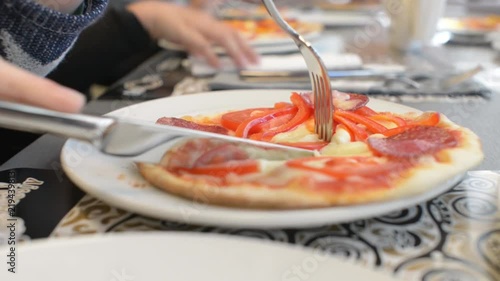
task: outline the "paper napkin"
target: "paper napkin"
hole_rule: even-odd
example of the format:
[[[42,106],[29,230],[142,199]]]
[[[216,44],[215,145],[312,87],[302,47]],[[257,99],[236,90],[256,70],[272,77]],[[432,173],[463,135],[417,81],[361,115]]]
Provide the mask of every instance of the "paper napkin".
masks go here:
[[[382,79],[344,79],[340,78],[332,79],[331,84],[332,88],[340,91],[360,93],[377,96],[400,97],[404,96],[421,97],[476,97],[489,98],[492,92],[489,85],[477,77],[451,88],[427,88],[417,89],[409,87],[396,81],[388,83]],[[208,81],[208,87],[212,90],[245,89],[284,89],[311,90],[311,83],[307,81],[294,81],[292,78],[290,81],[270,82],[253,82],[241,80],[237,73],[229,72],[223,72],[216,75]],[[376,70],[375,65],[371,66]],[[367,68],[368,64],[363,67]],[[382,67],[377,69],[384,69]]]
[[[245,68],[248,70],[283,71],[294,71],[307,70],[306,64],[301,54],[299,53],[293,53],[295,54],[281,55],[266,55],[262,56],[259,65],[251,65]],[[238,70],[229,57],[221,57],[221,63],[222,67],[220,69],[216,69],[207,64],[204,60],[191,57],[189,58],[192,76],[198,76],[196,77],[213,75],[219,72],[232,72]],[[345,53],[343,54],[327,54],[321,55],[323,61],[326,67],[331,70],[336,69],[354,69],[362,67],[362,59],[356,54]]]

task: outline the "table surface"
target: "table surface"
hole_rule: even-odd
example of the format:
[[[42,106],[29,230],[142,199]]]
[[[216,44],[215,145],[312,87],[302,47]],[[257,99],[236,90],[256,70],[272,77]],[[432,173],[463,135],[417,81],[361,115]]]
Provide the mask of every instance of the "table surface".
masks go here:
[[[27,237],[70,236],[88,233],[100,233],[130,230],[178,230],[212,232],[250,236],[324,249],[357,262],[379,266],[393,273],[404,272],[407,280],[444,280],[474,278],[478,280],[500,280],[500,250],[499,171],[500,148],[496,144],[500,136],[500,126],[495,125],[500,116],[500,92],[496,89],[489,99],[477,98],[440,99],[422,100],[400,99],[401,103],[418,109],[442,112],[455,122],[471,129],[482,139],[485,157],[482,163],[467,175],[466,180],[449,192],[429,201],[392,214],[372,219],[310,229],[257,230],[243,229],[232,229],[191,225],[148,218],[115,208],[85,194],[70,182],[64,174],[58,157],[65,138],[45,135],[36,141],[0,167],[4,174],[14,169],[20,188],[26,189],[16,214],[24,220]],[[500,55],[486,46],[468,46],[448,45],[426,49],[422,54],[403,54],[391,51],[384,43],[384,35],[376,35],[363,46],[359,38],[369,30],[362,27],[335,29],[329,31],[344,37],[346,50],[360,55],[366,63],[402,63],[422,69],[447,69],[455,66],[466,67],[481,63],[495,67],[499,66]],[[133,99],[108,99],[91,101],[85,108],[85,113],[99,115],[139,102]],[[165,54],[160,54],[120,81],[145,76],[153,65],[165,58]],[[152,94],[155,98],[170,95],[174,89],[170,83],[168,88],[162,88]],[[492,84],[499,85],[500,81],[492,80]],[[185,77],[184,73],[176,78]],[[41,183],[33,179],[45,181]]]

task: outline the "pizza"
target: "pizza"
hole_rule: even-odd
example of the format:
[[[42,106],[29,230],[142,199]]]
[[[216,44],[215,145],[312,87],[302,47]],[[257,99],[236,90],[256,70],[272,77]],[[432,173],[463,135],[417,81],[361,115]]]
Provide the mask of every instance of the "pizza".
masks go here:
[[[158,123],[287,145],[311,152],[306,156],[301,152],[259,147],[217,139],[189,138],[180,140],[166,152],[159,163],[136,163],[140,174],[152,185],[171,194],[199,202],[241,208],[278,209],[293,209],[316,208],[367,203],[389,200],[422,194],[477,165],[484,158],[479,138],[470,130],[454,123],[438,112],[412,112],[400,113],[376,111],[369,106],[369,97],[362,95],[333,91],[332,96],[334,107],[334,133],[330,142],[321,141],[314,132],[314,102],[312,93],[291,93],[289,101],[278,102],[267,107],[239,109],[208,115],[186,116],[180,118],[167,116],[158,119]]]
[[[350,1],[343,1],[339,2],[331,1],[322,1],[316,5],[320,9],[326,10],[345,11],[374,11],[380,8],[381,4],[381,0],[352,0]]]
[[[452,18],[444,18],[440,20],[439,25],[440,29],[456,32],[493,32],[500,28],[500,16],[496,15],[488,15],[490,16],[476,17]]]
[[[216,11],[217,18],[226,19],[261,19],[269,17],[269,13],[263,4],[259,5],[249,5],[237,7],[224,7]],[[284,13],[288,10],[283,7],[279,8],[280,13]]]
[[[289,36],[270,18],[265,18],[263,19],[258,19],[248,20],[240,19],[224,20],[224,22],[239,31],[247,40],[257,40],[281,38],[288,38]],[[313,34],[321,32],[323,28],[321,24],[304,22],[296,19],[287,19],[287,23],[300,34],[307,35]]]

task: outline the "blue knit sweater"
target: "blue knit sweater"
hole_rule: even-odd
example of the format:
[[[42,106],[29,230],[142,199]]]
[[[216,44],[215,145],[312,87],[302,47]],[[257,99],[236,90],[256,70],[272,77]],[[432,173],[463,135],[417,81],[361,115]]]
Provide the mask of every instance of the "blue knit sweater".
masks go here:
[[[30,0],[0,0],[0,56],[7,60],[39,75],[46,75],[60,62],[66,53],[73,44],[82,30],[93,22],[104,10],[108,0],[86,0],[86,7],[82,14],[78,15],[73,15],[60,13],[38,4]]]

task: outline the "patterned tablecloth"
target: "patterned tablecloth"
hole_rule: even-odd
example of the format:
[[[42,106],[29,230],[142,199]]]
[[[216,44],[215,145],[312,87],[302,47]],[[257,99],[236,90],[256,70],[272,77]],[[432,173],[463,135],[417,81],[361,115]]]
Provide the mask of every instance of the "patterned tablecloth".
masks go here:
[[[154,230],[207,232],[254,237],[322,249],[356,263],[389,271],[405,280],[500,280],[500,171],[470,171],[464,180],[447,192],[429,201],[378,217],[350,222],[303,229],[237,229],[185,224],[149,218],[112,207],[90,196],[86,196],[66,215],[53,232],[51,237],[73,236],[87,234],[132,231],[149,231]]]

